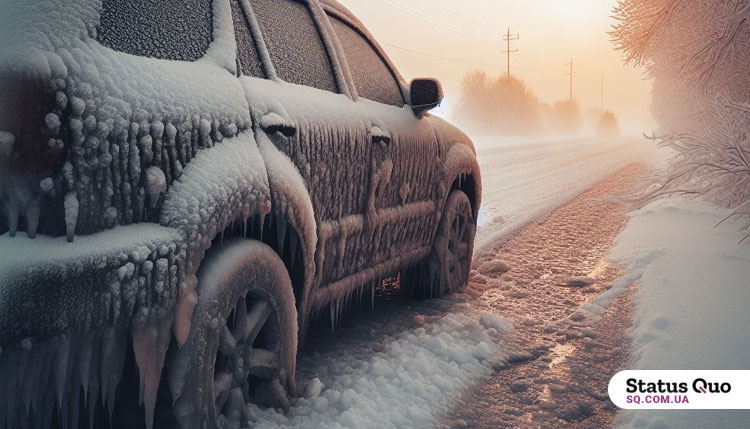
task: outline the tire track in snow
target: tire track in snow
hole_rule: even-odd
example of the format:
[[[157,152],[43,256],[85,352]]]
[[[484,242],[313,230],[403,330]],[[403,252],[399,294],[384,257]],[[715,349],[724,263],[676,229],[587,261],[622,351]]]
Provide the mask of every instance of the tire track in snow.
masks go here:
[[[507,343],[508,334],[514,330],[513,324],[498,314],[506,314],[476,300],[488,286],[472,283],[465,293],[427,301],[409,301],[397,294],[381,291],[376,298],[375,313],[371,315],[369,302],[349,315],[333,335],[325,327],[312,331],[298,364],[298,385],[306,397],[298,400],[293,408],[285,414],[250,407],[248,411],[257,427],[420,427],[436,425],[441,412],[453,402],[460,393],[483,378],[504,367],[511,345]],[[515,173],[508,175],[500,163],[482,165],[485,183],[506,179],[504,190],[516,190],[514,204],[506,208],[507,199],[499,199],[496,192],[485,193],[484,203],[490,210],[499,207],[511,213],[516,225],[526,225],[523,216],[532,220],[573,198],[601,178],[591,174],[592,163],[598,163],[597,174],[605,177],[634,157],[640,157],[625,143],[605,149],[595,143],[566,142],[547,151],[550,144],[519,146],[499,150],[520,160],[514,165]],[[549,201],[549,193],[564,195],[554,201]],[[523,163],[530,165],[531,171],[522,173]],[[489,234],[493,229],[485,227],[478,234]],[[539,155],[546,152],[553,153],[548,160]],[[499,155],[490,149],[488,159]],[[503,234],[511,230],[504,223]],[[547,191],[539,197],[533,193]],[[485,185],[485,191],[495,187]]]

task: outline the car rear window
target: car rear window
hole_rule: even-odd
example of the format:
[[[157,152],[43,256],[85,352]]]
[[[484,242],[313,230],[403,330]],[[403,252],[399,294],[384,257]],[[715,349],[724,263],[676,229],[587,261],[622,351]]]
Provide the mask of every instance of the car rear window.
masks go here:
[[[403,107],[404,103],[398,82],[390,69],[368,40],[348,24],[331,15],[332,24],[345,52],[350,70],[356,86],[358,96],[374,101],[399,107]]]
[[[97,29],[97,39],[101,44],[117,51],[140,56],[171,60],[195,61],[204,56],[212,40],[213,20],[211,0],[102,0],[102,6],[99,25]]]
[[[275,68],[277,76],[287,82],[308,86],[332,92],[337,92],[337,87],[332,69],[330,60],[318,30],[306,5],[293,0],[251,0],[252,7],[263,34],[263,38]]]
[[[238,0],[231,0],[232,13],[237,49],[237,56],[240,73],[247,76],[258,77],[262,78],[265,77],[261,60],[258,54],[255,42],[249,27],[249,23],[243,10]]]

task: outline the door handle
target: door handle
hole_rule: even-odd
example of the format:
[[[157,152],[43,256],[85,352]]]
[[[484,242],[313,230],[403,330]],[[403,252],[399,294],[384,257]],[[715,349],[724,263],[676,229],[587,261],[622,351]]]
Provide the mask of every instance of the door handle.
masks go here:
[[[279,133],[288,138],[294,136],[297,132],[296,126],[290,121],[278,114],[273,112],[265,115],[261,118],[260,123],[261,128],[269,135]]]
[[[389,134],[378,127],[374,126],[371,130],[372,143],[382,143],[388,145],[391,141],[391,137]]]

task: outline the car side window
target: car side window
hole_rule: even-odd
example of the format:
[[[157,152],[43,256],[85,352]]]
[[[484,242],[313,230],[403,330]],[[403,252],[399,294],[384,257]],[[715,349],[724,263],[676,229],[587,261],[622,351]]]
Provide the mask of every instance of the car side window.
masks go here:
[[[96,38],[101,44],[117,51],[140,56],[169,60],[195,61],[204,56],[212,40],[213,26],[212,0],[102,0],[99,26],[97,27]]]
[[[312,87],[332,92],[337,92],[337,87],[329,57],[316,25],[306,4],[293,0],[251,0],[253,12],[260,26],[265,44],[268,50],[278,77],[288,82]]]
[[[231,0],[232,15],[237,47],[237,58],[239,67],[239,71],[242,75],[254,77],[264,78],[265,76],[262,63],[258,54],[256,45],[249,26],[249,22],[238,0]]]
[[[404,103],[399,85],[390,68],[366,38],[348,24],[333,16],[330,16],[332,24],[345,52],[350,70],[359,96],[374,101],[399,107],[403,107]]]

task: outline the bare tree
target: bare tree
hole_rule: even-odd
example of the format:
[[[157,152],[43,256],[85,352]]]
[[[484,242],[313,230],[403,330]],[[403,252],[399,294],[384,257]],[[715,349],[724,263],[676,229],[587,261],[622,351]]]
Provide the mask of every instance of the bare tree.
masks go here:
[[[747,220],[745,232],[750,228],[750,0],[621,0],[613,12],[617,22],[611,35],[615,43],[624,53],[627,62],[645,66],[654,81],[654,96],[652,111],[660,126],[650,137],[661,145],[673,148],[677,153],[665,183],[648,195],[649,199],[668,194],[681,194],[701,196],[721,205],[735,209],[730,216],[744,216]]]
[[[582,118],[581,109],[577,100],[563,100],[554,103],[552,107],[552,116],[551,120],[553,125],[558,131],[566,133],[575,133],[581,130],[583,120]]]
[[[533,91],[526,86],[523,81],[514,76],[502,76],[494,79],[489,77],[485,72],[474,71],[467,74],[462,81],[462,94],[458,119],[465,124],[480,131],[511,135],[539,133],[541,125],[539,113],[539,102]]]

